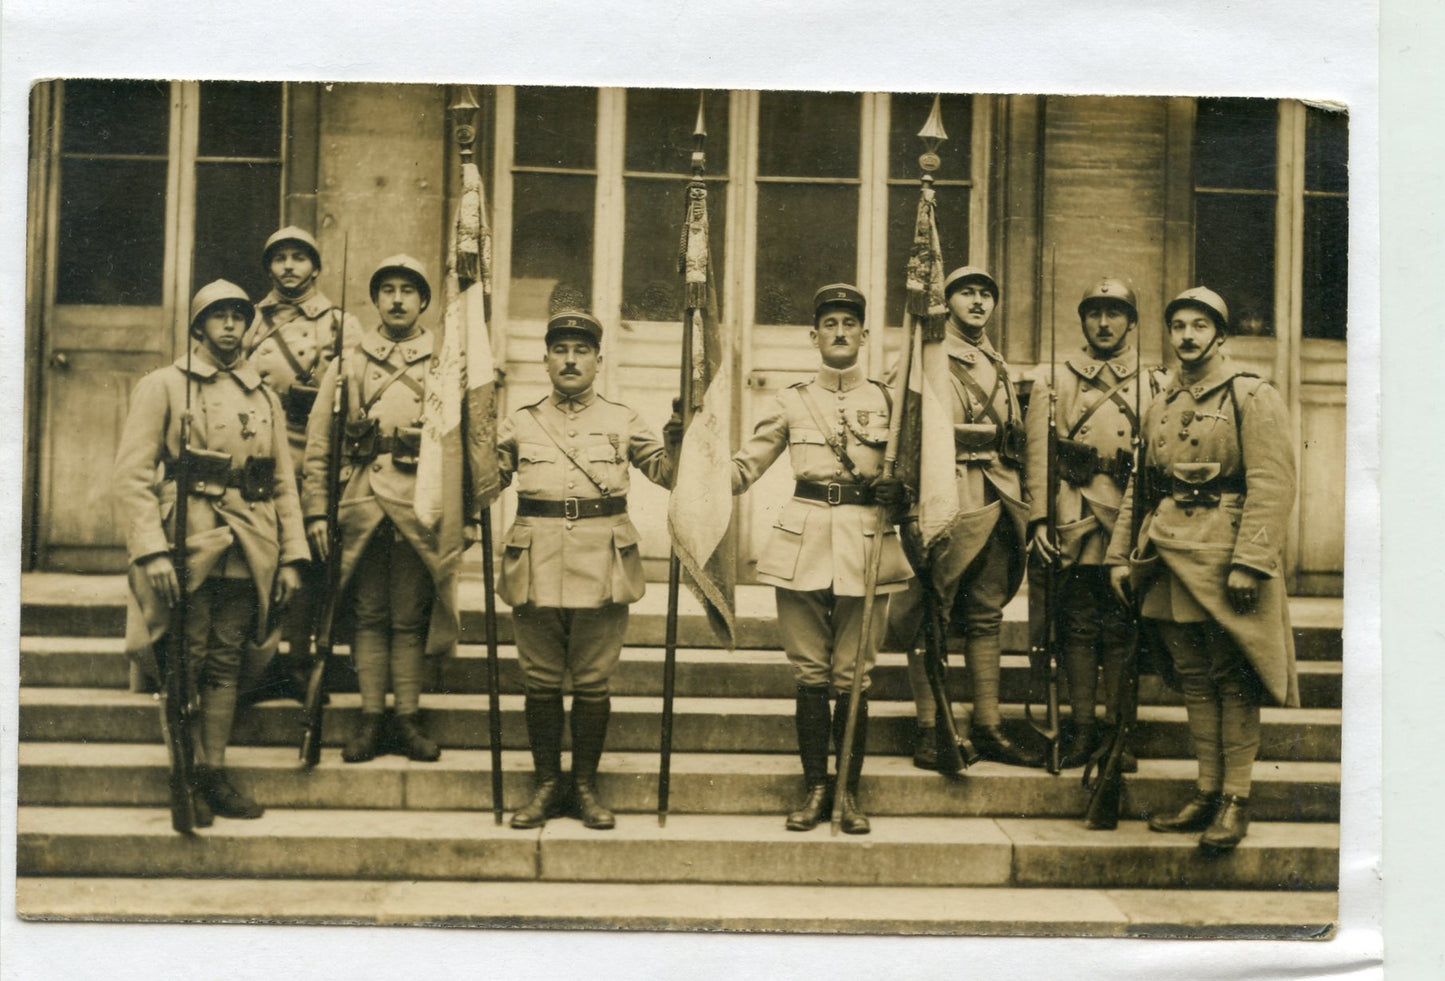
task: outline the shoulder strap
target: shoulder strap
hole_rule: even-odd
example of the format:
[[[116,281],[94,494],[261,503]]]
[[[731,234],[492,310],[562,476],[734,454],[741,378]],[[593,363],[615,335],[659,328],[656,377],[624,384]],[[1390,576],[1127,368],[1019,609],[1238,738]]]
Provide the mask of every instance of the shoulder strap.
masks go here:
[[[841,465],[855,481],[862,479],[849,455],[844,447],[827,423],[823,414],[814,401],[806,386],[797,386],[799,397],[818,428],[822,437]]]
[[[1236,381],[1240,378],[1249,378],[1260,379],[1259,375],[1246,372],[1240,372],[1231,378],[1226,386],[1228,390],[1233,412],[1237,439],[1241,457],[1243,457],[1244,445],[1242,433],[1242,416],[1239,399],[1236,388]]]
[[[1073,439],[1093,415],[1107,402],[1112,401],[1123,413],[1133,429],[1137,431],[1138,420],[1133,409],[1122,396],[1122,389],[1136,376],[1134,372],[1117,381],[1102,397],[1081,416],[1079,420],[1070,428],[1067,438]],[[1091,379],[1091,387],[1102,388]]]
[[[599,477],[574,451],[570,449],[542,416],[537,403],[526,407],[527,412],[542,431],[568,459],[578,469],[594,484],[604,497],[609,496],[611,492],[604,478]]]

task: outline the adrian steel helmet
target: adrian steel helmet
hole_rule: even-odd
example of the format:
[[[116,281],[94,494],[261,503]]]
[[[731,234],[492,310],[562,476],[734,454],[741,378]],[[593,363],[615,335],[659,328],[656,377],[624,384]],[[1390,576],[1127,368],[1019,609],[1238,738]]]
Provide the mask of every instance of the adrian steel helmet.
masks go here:
[[[1197,286],[1186,290],[1170,301],[1165,310],[1164,319],[1166,326],[1180,307],[1192,306],[1203,310],[1210,314],[1218,329],[1223,333],[1229,331],[1229,313],[1226,303],[1220,295],[1205,286]]]
[[[414,282],[422,298],[423,307],[428,306],[431,299],[431,289],[424,265],[418,260],[406,254],[397,254],[383,259],[371,276],[369,293],[374,304],[376,300],[382,278],[389,273],[401,273],[410,277]]]
[[[1130,321],[1138,321],[1137,297],[1132,287],[1126,280],[1114,277],[1104,277],[1085,291],[1077,308],[1081,319],[1090,307],[1105,301],[1114,301],[1122,304],[1128,308]]]
[[[202,287],[194,296],[190,308],[189,332],[195,335],[199,324],[207,313],[214,307],[224,303],[233,303],[243,307],[245,320],[249,323],[254,317],[254,305],[241,287],[228,281],[218,279]]]
[[[945,299],[968,282],[979,281],[985,284],[992,294],[996,303],[1001,300],[1001,292],[997,281],[986,271],[979,267],[965,266],[956,269],[946,277],[944,285],[944,293]]]
[[[286,226],[276,231],[266,240],[262,256],[263,264],[269,265],[273,249],[284,243],[299,245],[309,253],[316,270],[321,271],[322,262],[318,244],[312,235],[298,226]]]

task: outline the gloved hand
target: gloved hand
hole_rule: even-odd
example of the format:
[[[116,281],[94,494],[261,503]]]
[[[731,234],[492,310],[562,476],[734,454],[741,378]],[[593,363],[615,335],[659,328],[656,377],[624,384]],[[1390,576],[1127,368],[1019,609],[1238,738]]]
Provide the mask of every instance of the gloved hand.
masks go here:
[[[878,476],[871,481],[870,485],[875,503],[888,508],[894,508],[906,503],[906,489],[901,481],[893,477]]]
[[[681,398],[673,398],[673,413],[663,427],[662,434],[664,445],[670,453],[675,456],[682,443],[684,428],[681,412]]]

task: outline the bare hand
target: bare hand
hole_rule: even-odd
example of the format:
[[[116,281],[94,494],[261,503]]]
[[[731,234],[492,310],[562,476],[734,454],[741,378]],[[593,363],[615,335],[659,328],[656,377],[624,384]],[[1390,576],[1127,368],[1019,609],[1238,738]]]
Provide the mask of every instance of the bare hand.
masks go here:
[[[312,549],[318,561],[326,563],[329,553],[329,537],[327,523],[323,517],[307,521],[306,532]]]
[[[157,596],[161,598],[167,606],[176,606],[180,597],[180,585],[172,559],[167,555],[162,554],[147,559],[141,565],[141,570],[146,577]]]
[[[1233,567],[1229,572],[1226,584],[1226,591],[1231,606],[1237,614],[1246,614],[1254,612],[1257,607],[1259,588],[1259,575],[1242,567]]]
[[[1058,550],[1049,539],[1047,524],[1040,523],[1034,533],[1029,546],[1037,552],[1040,557],[1046,561],[1053,561],[1058,555]]]
[[[284,610],[295,596],[301,585],[300,571],[293,565],[285,565],[278,570],[273,591],[273,601],[277,608]]]
[[[1122,604],[1126,606],[1130,606],[1132,589],[1130,582],[1130,568],[1126,565],[1109,567],[1109,579],[1111,588]]]

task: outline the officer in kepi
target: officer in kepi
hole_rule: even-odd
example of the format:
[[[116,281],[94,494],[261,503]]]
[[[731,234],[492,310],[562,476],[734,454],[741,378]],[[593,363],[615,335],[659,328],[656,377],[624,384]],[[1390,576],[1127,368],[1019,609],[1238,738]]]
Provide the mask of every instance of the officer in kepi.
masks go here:
[[[172,558],[177,464],[185,452],[189,490],[187,533],[189,603],[184,643],[199,699],[194,787],[198,826],[210,824],[212,817],[259,818],[264,808],[232,783],[225,767],[244,659],[273,654],[280,633],[267,627],[295,594],[301,580],[297,567],[308,557],[281,406],[242,353],[242,337],[254,309],[242,288],[219,279],[199,289],[191,304],[190,351],[171,365],[145,375],[133,390],[115,464],[116,499],[125,519],[130,560],[127,649],[154,671],[154,645],[160,643],[181,588]],[[188,447],[181,446],[181,422],[188,408],[191,421]]]
[[[1042,614],[1046,563],[1058,555],[1061,561],[1055,604],[1061,663],[1068,681],[1073,727],[1060,759],[1064,769],[1085,765],[1101,743],[1094,708],[1102,663],[1106,727],[1116,724],[1120,673],[1133,644],[1131,616],[1110,591],[1107,570],[1102,564],[1117,517],[1119,503],[1133,464],[1137,414],[1147,406],[1158,379],[1146,369],[1143,392],[1136,391],[1138,360],[1132,339],[1138,319],[1136,296],[1131,286],[1118,277],[1106,277],[1088,287],[1077,308],[1085,344],[1036,380],[1026,422],[1028,434],[1025,479],[1031,503],[1030,613]],[[1056,541],[1046,526],[1049,376],[1057,377],[1056,424],[1059,475]],[[1030,616],[1033,630],[1045,629],[1040,615]],[[1131,773],[1138,765],[1128,754],[1123,765]]]
[[[801,807],[787,816],[788,830],[810,831],[831,814],[833,788],[827,777],[830,735],[840,763],[862,628],[866,563],[873,548],[883,549],[869,637],[863,638],[862,679],[849,772],[837,774],[836,793],[842,794],[841,829],[848,834],[868,834],[871,825],[857,802],[867,732],[869,676],[887,625],[890,595],[906,588],[912,573],[893,522],[879,522],[878,506],[900,509],[906,498],[900,481],[880,476],[892,410],[888,389],[867,377],[857,360],[867,337],[865,296],[852,284],[831,284],[816,291],[811,339],[823,362],[814,378],[783,390],[735,457],[734,494],[745,492],[787,449],[796,482],[793,495],[782,507],[757,564],[757,582],[776,587],[777,623],[796,684],[796,728],[807,796]]]
[[[256,305],[256,313],[242,343],[246,357],[280,399],[299,491],[304,469],[307,420],[315,400],[321,374],[333,356],[336,331],[342,330],[347,341],[354,344],[362,334],[359,321],[345,313],[317,288],[317,278],[323,269],[319,246],[311,234],[296,226],[286,226],[273,233],[264,244],[261,260],[271,280],[271,290]],[[244,686],[243,696],[256,701],[285,696],[304,702],[312,623],[319,594],[324,587],[319,564],[304,564],[302,588],[291,605],[283,631],[288,650],[273,657],[265,677]]]
[[[438,760],[441,748],[420,727],[420,694],[430,671],[425,660],[453,652],[458,632],[455,574],[443,566],[435,537],[417,518],[414,503],[426,379],[435,339],[418,321],[430,303],[431,289],[423,264],[408,255],[395,255],[382,260],[370,278],[370,294],[380,322],[362,333],[357,348],[344,350],[341,366],[331,362],[323,375],[308,424],[303,500],[307,535],[318,558],[324,563],[331,547],[342,548],[340,610],[350,610],[354,621],[353,660],[362,699],[359,725],[343,747],[343,761],[353,763],[372,760],[380,751],[387,690],[394,695],[395,731],[401,753],[416,762]],[[340,543],[329,542],[327,528],[327,468],[331,438],[331,407],[340,369],[348,377],[340,508]]]
[[[1287,408],[1274,386],[1233,364],[1223,351],[1230,320],[1224,299],[1202,285],[1185,291],[1168,304],[1165,314],[1169,344],[1179,362],[1142,420],[1146,451],[1143,472],[1134,474],[1125,493],[1106,559],[1113,587],[1120,596],[1139,595],[1141,615],[1163,642],[1185,699],[1190,737],[1199,766],[1195,794],[1178,813],[1152,815],[1148,824],[1154,831],[1201,833],[1200,847],[1217,852],[1233,849],[1246,835],[1252,770],[1260,739],[1260,706],[1263,701],[1292,708],[1300,704],[1284,580],[1283,550],[1296,489],[1296,475]],[[1138,541],[1131,541],[1132,508],[1145,509]]]
[[[616,818],[597,796],[596,778],[611,714],[610,680],[618,664],[633,603],[644,595],[645,583],[637,530],[626,510],[630,468],[635,467],[654,483],[670,489],[673,473],[670,453],[634,410],[598,395],[594,385],[601,362],[602,324],[588,311],[557,312],[547,324],[543,362],[554,390],[543,399],[512,412],[498,428],[498,456],[503,481],[517,486],[517,517],[506,534],[498,593],[510,605],[525,688],[525,720],[536,776],[534,795],[511,819],[513,829],[533,829],[570,810],[588,829],[613,829]],[[563,684],[571,676],[572,787],[565,783],[560,769],[564,721]],[[664,431],[671,443],[681,438],[681,424],[677,419]]]

